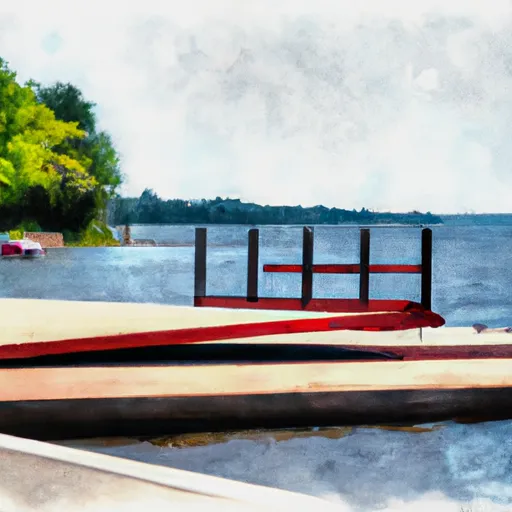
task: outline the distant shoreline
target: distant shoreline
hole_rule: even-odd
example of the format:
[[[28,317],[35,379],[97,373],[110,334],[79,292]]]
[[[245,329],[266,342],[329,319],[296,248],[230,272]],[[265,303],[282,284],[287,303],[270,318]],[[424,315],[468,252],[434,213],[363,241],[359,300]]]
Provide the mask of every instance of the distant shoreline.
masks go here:
[[[335,228],[387,228],[391,227],[406,228],[413,228],[433,226],[444,226],[440,224],[419,223],[415,224],[407,223],[353,223],[329,224],[302,223],[286,224],[270,224],[236,223],[220,223],[194,222],[184,223],[132,223],[128,224],[131,228],[140,226],[145,227],[206,227],[215,227],[230,228],[237,227],[260,228],[280,228],[284,227],[291,228],[301,228],[305,226],[310,227]],[[122,231],[125,225],[120,225],[116,227]]]
[[[214,199],[190,200],[177,199],[163,200],[151,190],[146,189],[139,198],[118,197],[109,202],[108,214],[110,224],[203,224],[226,225],[314,225],[372,224],[443,224],[440,217],[429,212],[410,211],[405,213],[385,212],[376,212],[362,207],[359,211],[334,207],[330,208],[320,205],[310,207],[294,206],[274,206],[243,202],[239,199],[225,198],[218,197]]]
[[[131,228],[190,228],[202,227],[216,229],[220,228],[225,229],[235,228],[244,229],[294,229],[301,228],[306,225],[314,228],[327,229],[355,229],[359,228],[380,229],[392,228],[401,229],[419,229],[428,227],[437,228],[503,226],[512,225],[512,214],[448,214],[441,216],[444,222],[440,224],[434,224],[420,223],[416,224],[404,223],[363,223],[347,222],[339,224],[306,224],[302,223],[286,224],[279,223],[271,224],[231,223],[233,224],[208,222],[199,223],[195,222],[153,223],[136,223],[130,224]],[[194,242],[158,242],[153,239],[137,239],[145,242],[125,245],[120,241],[124,225],[111,226],[111,231],[117,233],[119,245],[82,245],[66,244],[60,248],[95,247],[131,247],[135,248],[148,247],[187,248],[194,247]],[[229,244],[220,244],[210,243],[210,247],[227,247]]]

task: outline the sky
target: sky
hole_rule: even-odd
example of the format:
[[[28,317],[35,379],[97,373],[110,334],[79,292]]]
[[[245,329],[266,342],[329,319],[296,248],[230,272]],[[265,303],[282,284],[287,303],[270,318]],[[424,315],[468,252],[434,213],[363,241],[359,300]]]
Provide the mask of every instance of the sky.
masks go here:
[[[58,81],[75,83],[96,106],[99,126],[111,134],[120,153],[126,181],[121,193],[135,197],[148,187],[164,198],[235,197],[264,204],[279,204],[401,211],[419,210],[441,213],[512,212],[512,8],[510,0],[402,0],[364,0],[260,0],[254,3],[237,0],[138,1],[92,0],[80,3],[57,0],[0,0],[0,56],[7,60],[22,82],[31,78],[46,84]]]

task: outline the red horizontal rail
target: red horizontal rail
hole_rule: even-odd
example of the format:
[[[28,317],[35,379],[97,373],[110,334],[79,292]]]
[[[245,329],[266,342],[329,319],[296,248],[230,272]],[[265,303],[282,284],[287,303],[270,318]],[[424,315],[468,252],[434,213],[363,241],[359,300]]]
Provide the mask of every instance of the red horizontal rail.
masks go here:
[[[398,264],[375,264],[369,266],[369,273],[386,273],[417,274],[422,272],[422,265]],[[314,264],[311,272],[319,274],[360,274],[360,264]],[[262,267],[264,272],[273,273],[302,273],[302,265],[298,264],[266,264]]]
[[[207,296],[203,297],[199,296],[194,298],[194,307],[203,307],[245,309],[276,310],[305,311],[341,313],[390,312],[417,311],[424,311],[421,305],[412,301],[404,300],[371,299],[366,303],[356,299],[311,299],[307,305],[303,307],[301,298],[260,298],[256,301],[248,300],[247,297],[225,296]]]
[[[422,327],[436,327],[445,324],[441,316],[428,311],[413,311],[409,312],[393,312],[386,314],[374,314],[343,316],[333,316],[322,318],[306,318],[203,327],[92,337],[59,341],[39,342],[6,345],[0,346],[0,359],[26,358],[47,355],[144,347],[173,345],[206,342],[274,335],[345,330],[372,331],[387,331],[411,329]]]

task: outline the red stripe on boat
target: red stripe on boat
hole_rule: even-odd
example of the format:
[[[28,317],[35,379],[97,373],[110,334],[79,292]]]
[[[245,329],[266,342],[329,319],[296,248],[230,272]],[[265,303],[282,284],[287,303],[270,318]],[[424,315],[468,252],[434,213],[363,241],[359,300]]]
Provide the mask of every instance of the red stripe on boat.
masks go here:
[[[156,346],[173,345],[265,336],[271,335],[334,331],[339,330],[374,331],[388,331],[412,329],[423,327],[441,327],[445,322],[442,317],[433,312],[416,310],[407,312],[397,312],[378,314],[368,314],[357,316],[336,316],[321,318],[296,319],[183,329],[82,338],[54,341],[4,345],[0,347],[0,359],[27,358],[45,355]]]

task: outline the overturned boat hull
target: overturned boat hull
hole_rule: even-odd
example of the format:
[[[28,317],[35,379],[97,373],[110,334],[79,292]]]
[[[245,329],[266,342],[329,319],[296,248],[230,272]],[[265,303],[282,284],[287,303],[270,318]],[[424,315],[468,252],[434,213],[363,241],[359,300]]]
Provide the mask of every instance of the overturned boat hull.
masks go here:
[[[179,433],[246,429],[371,424],[406,424],[457,419],[480,420],[512,418],[512,351],[507,334],[492,332],[477,334],[470,329],[413,327],[438,321],[434,314],[424,316],[418,311],[336,316],[310,312],[221,310],[152,305],[10,300],[0,301],[7,319],[0,335],[0,432],[45,440],[102,436],[153,436]],[[377,332],[343,329],[345,318],[349,325],[389,326],[388,320],[398,316],[406,329]],[[308,332],[308,322],[318,331]]]
[[[427,422],[452,420],[466,422],[476,422],[512,419],[511,389],[497,389],[426,391],[398,391],[387,393],[378,392],[302,395],[279,394],[271,397],[254,395],[247,397],[210,397],[190,399],[172,398],[109,399],[80,401],[66,400],[61,401],[4,403],[0,404],[1,421],[0,431],[45,441],[99,437],[131,436],[139,439],[185,433],[220,432],[243,429],[319,427],[361,425],[415,425]]]
[[[482,360],[436,361],[394,361],[235,365],[105,367],[0,369],[0,432],[45,440],[103,436],[151,436],[189,432],[221,431],[254,428],[287,428],[296,427],[369,424],[406,424],[457,419],[486,420],[512,418],[512,389],[511,360]]]

